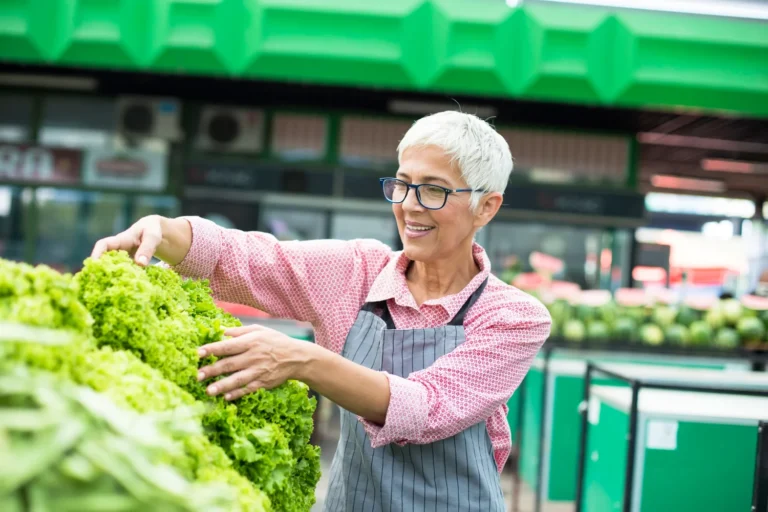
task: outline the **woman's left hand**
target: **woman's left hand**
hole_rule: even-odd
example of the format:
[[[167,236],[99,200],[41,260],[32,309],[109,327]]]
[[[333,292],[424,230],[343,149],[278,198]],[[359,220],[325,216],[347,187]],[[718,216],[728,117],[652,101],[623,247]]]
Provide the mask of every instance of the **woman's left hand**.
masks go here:
[[[233,338],[201,346],[199,350],[199,357],[216,356],[222,358],[212,364],[199,369],[198,382],[224,375],[228,376],[208,386],[207,392],[211,397],[224,394],[224,398],[231,401],[262,388],[269,389],[279,386],[287,380],[296,378],[298,371],[306,359],[304,355],[308,342],[294,339],[278,331],[259,325],[253,325],[227,329],[224,334]]]

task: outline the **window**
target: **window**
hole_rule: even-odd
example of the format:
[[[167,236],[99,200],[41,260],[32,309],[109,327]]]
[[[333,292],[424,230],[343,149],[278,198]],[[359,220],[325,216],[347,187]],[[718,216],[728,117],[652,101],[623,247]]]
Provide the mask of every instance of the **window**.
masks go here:
[[[22,95],[0,95],[0,142],[13,142],[17,143],[29,141],[31,137],[30,126],[33,108],[33,98]]]
[[[19,261],[24,260],[24,227],[27,220],[32,196],[31,189],[7,186],[0,186],[0,257],[7,259]]]
[[[105,146],[110,140],[113,134],[115,126],[115,103],[112,99],[72,96],[51,96],[45,100],[42,125],[40,133],[40,144],[50,146],[60,146],[81,148]]]

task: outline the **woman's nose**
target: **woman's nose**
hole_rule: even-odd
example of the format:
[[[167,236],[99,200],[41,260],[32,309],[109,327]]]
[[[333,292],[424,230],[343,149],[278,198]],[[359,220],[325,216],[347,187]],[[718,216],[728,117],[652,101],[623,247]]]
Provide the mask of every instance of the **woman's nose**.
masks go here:
[[[424,207],[419,203],[416,190],[412,188],[407,195],[403,203],[403,208],[408,211],[417,211],[424,210]]]

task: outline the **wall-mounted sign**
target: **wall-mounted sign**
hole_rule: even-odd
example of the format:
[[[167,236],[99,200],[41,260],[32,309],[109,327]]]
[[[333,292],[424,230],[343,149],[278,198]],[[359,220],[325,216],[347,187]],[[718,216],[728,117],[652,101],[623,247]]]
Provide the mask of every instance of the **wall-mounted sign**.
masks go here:
[[[137,150],[90,149],[86,153],[83,175],[84,184],[92,187],[155,191],[164,191],[167,185],[166,154]]]
[[[75,184],[79,183],[82,161],[82,152],[76,149],[43,147],[9,144],[0,144],[0,180],[7,181],[46,184]]]
[[[536,211],[596,217],[610,217],[635,220],[641,220],[645,218],[644,196],[639,193],[610,190],[592,190],[581,188],[534,186],[522,183],[513,183],[508,186],[505,192],[504,202],[505,208],[519,210]]]
[[[185,185],[199,185],[223,188],[252,189],[255,187],[257,179],[255,169],[246,165],[232,164],[198,163],[188,165],[185,171]]]
[[[265,192],[272,192],[326,196],[333,195],[333,171],[326,169],[309,169],[299,168],[288,165],[266,165],[243,163],[232,163],[196,162],[188,165],[185,170],[185,185],[225,189],[254,190]]]

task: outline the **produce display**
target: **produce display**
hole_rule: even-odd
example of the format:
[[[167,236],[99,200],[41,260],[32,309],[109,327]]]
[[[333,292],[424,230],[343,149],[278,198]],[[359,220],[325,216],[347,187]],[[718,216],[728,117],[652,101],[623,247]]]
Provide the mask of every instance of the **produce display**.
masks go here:
[[[740,299],[707,300],[693,299],[686,301],[676,301],[663,294],[655,295],[647,294],[640,290],[618,290],[614,296],[605,291],[575,291],[569,288],[566,293],[544,293],[538,294],[547,305],[552,317],[552,337],[572,342],[635,343],[656,346],[701,347],[727,350],[740,348],[763,349],[768,343],[768,299],[752,296],[745,296]]]
[[[96,392],[126,414],[174,418],[174,428],[167,431],[169,443],[175,443],[181,450],[162,450],[162,471],[178,473],[173,477],[191,488],[187,495],[211,494],[208,510],[277,511],[308,511],[314,502],[314,490],[319,478],[319,449],[309,444],[315,400],[308,397],[306,385],[291,381],[273,390],[261,390],[232,403],[206,396],[204,385],[196,381],[197,367],[209,361],[198,361],[196,347],[221,338],[224,327],[239,325],[239,321],[219,309],[213,302],[207,282],[184,280],[167,268],[136,266],[125,253],[109,253],[96,260],[88,260],[78,276],[63,275],[43,266],[36,267],[0,260],[0,358],[3,377],[18,371],[36,372]],[[91,491],[95,503],[103,495],[100,485],[135,497],[119,478],[112,484],[104,483],[111,473],[78,483],[84,501]],[[20,494],[26,497],[37,480],[28,479],[11,488],[0,483],[0,503],[12,503]],[[143,510],[189,510],[170,493],[166,501],[151,499]],[[39,476],[48,471],[60,478],[61,455],[50,454],[37,468]],[[210,490],[224,485],[232,504],[214,508],[220,495]],[[81,409],[73,393],[66,395],[68,386],[55,386],[63,394],[60,401]],[[16,433],[0,420],[0,445]],[[27,449],[45,452],[49,446],[29,438]],[[102,419],[85,415],[82,423],[103,426]],[[179,429],[178,417],[198,427]],[[117,505],[101,510],[137,510],[133,505],[122,507]],[[65,455],[77,452],[79,441],[73,440]],[[91,510],[85,501],[77,510]],[[0,472],[10,467],[5,459]],[[65,510],[53,504],[49,510]],[[47,378],[34,374],[29,379]]]
[[[236,493],[229,485],[189,480],[169,462],[183,453],[183,446],[178,439],[188,433],[201,434],[199,418],[191,411],[186,415],[141,414],[118,406],[106,396],[48,373],[34,372],[23,366],[10,367],[0,378],[0,433],[4,447],[0,454],[0,509],[5,511],[98,512],[109,510],[225,511],[237,508]]]

